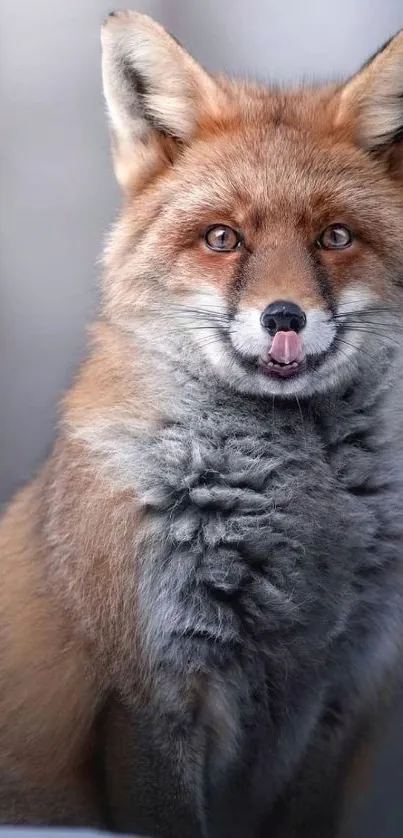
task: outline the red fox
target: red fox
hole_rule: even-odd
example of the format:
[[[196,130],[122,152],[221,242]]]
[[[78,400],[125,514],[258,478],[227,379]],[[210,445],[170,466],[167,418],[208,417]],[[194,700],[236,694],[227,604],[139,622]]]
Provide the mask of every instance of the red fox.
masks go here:
[[[172,838],[324,837],[337,834],[353,769],[401,681],[403,622],[403,461],[401,321],[403,310],[403,33],[396,35],[347,83],[285,91],[209,76],[161,26],[142,14],[110,14],[102,29],[103,77],[116,175],[123,192],[123,209],[106,245],[100,316],[92,328],[88,355],[63,403],[57,442],[36,479],[11,502],[0,524],[0,814],[2,823],[96,825]]]

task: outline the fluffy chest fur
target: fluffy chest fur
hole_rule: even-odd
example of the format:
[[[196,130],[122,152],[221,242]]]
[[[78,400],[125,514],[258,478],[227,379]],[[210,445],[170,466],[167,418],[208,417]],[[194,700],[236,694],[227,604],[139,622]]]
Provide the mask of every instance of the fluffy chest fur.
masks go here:
[[[249,794],[257,817],[281,790],[299,764],[328,707],[337,702],[348,721],[375,695],[379,682],[397,654],[402,523],[399,508],[401,463],[393,429],[382,420],[380,387],[366,392],[358,386],[351,394],[301,406],[276,405],[223,394],[206,402],[206,391],[157,434],[139,436],[132,450],[120,442],[113,459],[124,449],[132,464],[131,477],[146,514],[140,542],[139,604],[142,669],[148,671],[151,686],[149,712],[157,748],[168,749],[172,764],[197,797],[203,786],[204,804],[199,809],[213,812],[219,824],[222,811],[236,810],[242,832]],[[226,796],[232,798],[229,808],[222,805]]]

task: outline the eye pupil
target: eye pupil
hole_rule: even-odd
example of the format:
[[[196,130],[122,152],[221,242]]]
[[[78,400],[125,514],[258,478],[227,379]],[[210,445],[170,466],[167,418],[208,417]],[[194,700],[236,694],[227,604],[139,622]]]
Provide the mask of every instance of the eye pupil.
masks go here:
[[[324,249],[336,249],[340,250],[349,247],[352,243],[353,239],[353,235],[349,228],[344,225],[339,224],[335,224],[328,227],[322,232],[317,241],[318,246]]]
[[[241,238],[239,233],[231,227],[226,225],[216,225],[207,229],[204,235],[204,239],[209,249],[222,252],[229,252],[237,249],[241,242]]]
[[[344,231],[342,231],[336,228],[332,232],[331,237],[332,235],[332,243],[336,245],[342,244],[345,242],[345,238]]]

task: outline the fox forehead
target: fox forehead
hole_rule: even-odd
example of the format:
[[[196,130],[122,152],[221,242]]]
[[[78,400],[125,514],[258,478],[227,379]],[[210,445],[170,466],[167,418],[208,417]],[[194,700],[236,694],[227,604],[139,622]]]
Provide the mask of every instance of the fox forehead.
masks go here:
[[[164,216],[169,225],[175,221],[191,226],[218,221],[233,221],[267,233],[268,225],[277,225],[279,235],[283,224],[289,233],[289,227],[344,219],[361,224],[377,224],[378,235],[390,233],[390,213],[384,221],[379,201],[397,206],[403,203],[397,182],[386,181],[375,161],[330,131],[315,133],[311,119],[307,126],[301,121],[301,125],[273,124],[268,117],[265,122],[252,121],[250,111],[244,115],[240,109],[237,127],[222,127],[220,131],[196,138],[171,169],[166,170],[163,177],[156,179],[153,188],[154,197],[159,194],[165,209]],[[144,193],[145,202],[150,199],[150,183]]]
[[[335,124],[335,86],[301,89],[297,92],[278,93],[263,85],[259,87],[231,83],[231,105],[218,121],[202,120],[191,142],[183,146],[172,166],[165,165],[155,178],[145,182],[145,191],[148,196],[150,185],[160,189],[162,197],[174,187],[176,208],[190,210],[194,205],[202,210],[204,204],[213,204],[224,212],[230,201],[238,201],[246,209],[253,203],[259,203],[262,210],[269,208],[272,214],[277,205],[292,207],[299,213],[312,201],[321,202],[325,197],[336,211],[349,200],[352,211],[360,212],[375,190],[388,191],[396,197],[399,190],[393,181],[385,178],[385,173],[378,163],[353,142],[346,124],[340,127]],[[142,192],[137,188],[131,193],[135,196]]]

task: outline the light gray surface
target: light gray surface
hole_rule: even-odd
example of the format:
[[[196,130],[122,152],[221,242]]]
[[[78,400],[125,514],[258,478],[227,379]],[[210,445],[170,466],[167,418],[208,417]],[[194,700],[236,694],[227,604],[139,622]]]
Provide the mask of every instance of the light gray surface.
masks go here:
[[[114,4],[95,0],[0,0],[0,89],[1,111],[0,152],[0,503],[34,472],[51,443],[57,400],[71,377],[84,344],[84,327],[96,300],[97,260],[106,228],[120,203],[111,170],[100,86],[98,24]],[[348,74],[392,33],[403,26],[403,0],[339,0],[338,4],[317,0],[158,0],[138,2],[133,6],[159,18],[208,68],[288,81],[316,75],[324,78]],[[401,727],[396,721],[381,757],[374,796],[361,814],[361,838],[391,838],[403,834],[403,803],[400,798],[403,758]]]

